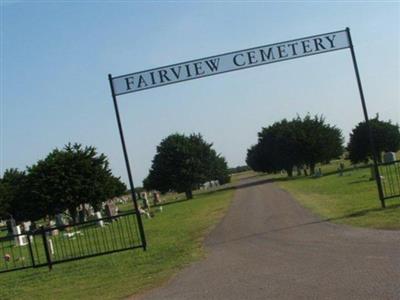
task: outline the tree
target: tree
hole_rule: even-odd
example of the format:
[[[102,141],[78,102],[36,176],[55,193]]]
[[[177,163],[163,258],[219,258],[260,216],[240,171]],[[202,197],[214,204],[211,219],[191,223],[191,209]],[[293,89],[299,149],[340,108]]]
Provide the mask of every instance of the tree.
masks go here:
[[[191,134],[189,137],[181,134],[172,134],[161,141],[157,148],[157,152],[152,162],[152,165],[148,176],[143,182],[145,189],[156,189],[163,193],[173,190],[177,192],[185,192],[188,199],[193,198],[192,190],[207,181],[220,179],[224,182],[228,181],[227,166],[225,159],[217,154],[212,148],[212,144],[205,141],[200,134]]]
[[[29,193],[30,191],[27,176],[25,172],[10,168],[4,171],[3,178],[0,179],[0,217],[5,218],[13,217],[16,221],[22,221],[30,219],[40,214],[40,206],[35,212],[33,205],[29,200]]]
[[[8,187],[3,183],[1,179],[0,180],[0,219],[3,219],[7,217],[7,214],[9,207]]]
[[[120,178],[121,177],[116,177],[112,175],[109,178],[108,182],[107,180],[107,191],[108,197],[117,197],[122,195],[126,193],[127,192],[127,188],[126,184],[121,181]]]
[[[270,126],[262,129],[262,131],[258,133],[258,144],[253,149],[255,157],[251,158],[257,167],[257,170],[265,172],[274,172],[282,170],[286,170],[289,176],[292,176],[293,167],[298,163],[300,159],[298,149],[297,141],[295,136],[296,128],[294,128],[293,123],[284,119],[283,121],[277,122]]]
[[[258,143],[250,148],[248,150],[246,162],[254,171],[273,172],[285,170],[291,178],[294,166],[298,166],[305,165],[309,166],[312,174],[314,173],[315,165],[320,162],[326,162],[341,155],[343,138],[340,130],[334,126],[325,123],[325,119],[321,116],[314,116],[306,115],[303,119],[298,117],[290,121],[285,119],[263,129],[258,134]]]
[[[239,173],[251,170],[251,168],[247,165],[238,165],[240,166],[233,167],[228,169],[229,174],[232,174]]]
[[[225,158],[219,155],[215,155],[213,159],[210,177],[213,180],[217,180],[221,184],[225,184],[230,182],[231,176],[230,178],[228,167]]]
[[[299,151],[300,162],[308,166],[310,169],[311,174],[314,174],[316,164],[329,162],[332,158],[338,158],[343,152],[343,137],[340,129],[325,123],[325,117],[317,115],[313,117],[306,115],[302,120],[299,116],[292,121],[297,141],[297,151]]]
[[[45,159],[39,161],[28,169],[28,180],[31,191],[32,202],[43,211],[43,214],[52,215],[68,210],[73,220],[75,220],[76,214],[76,208],[80,205],[87,203],[93,206],[95,210],[100,209],[102,202],[126,190],[126,186],[118,180],[120,179],[112,176],[107,157],[103,154],[98,154],[94,147],[84,147],[79,144],[67,144],[62,150],[56,149],[51,152]]]
[[[378,154],[378,161],[381,162],[381,154],[383,151],[388,152],[397,152],[400,148],[400,136],[399,125],[390,123],[391,121],[386,122],[380,120],[378,115],[374,118],[369,120],[369,124],[371,129],[375,147]],[[365,121],[357,124],[350,134],[350,140],[347,147],[349,154],[349,158],[352,163],[367,162],[372,156],[368,130]]]

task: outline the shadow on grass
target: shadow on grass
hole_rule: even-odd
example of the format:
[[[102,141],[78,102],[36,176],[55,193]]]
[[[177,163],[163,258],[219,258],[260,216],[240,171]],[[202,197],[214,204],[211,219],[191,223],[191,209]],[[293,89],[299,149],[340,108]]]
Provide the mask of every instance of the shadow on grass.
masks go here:
[[[201,200],[204,196],[208,196],[218,192],[231,190],[242,189],[276,182],[293,181],[303,179],[318,179],[329,176],[338,175],[338,171],[334,171],[327,173],[325,173],[323,177],[307,177],[301,176],[270,178],[260,178],[260,176],[266,176],[264,174],[260,175],[260,174],[253,175],[242,179],[238,182],[234,183],[229,183],[209,190],[197,191],[194,192],[194,197],[191,199],[180,198],[176,200],[165,202],[160,203],[156,205],[151,206],[151,208],[156,208],[160,206],[165,206],[177,204],[190,201],[194,201]],[[381,208],[372,209],[358,212],[352,214],[340,217],[333,219],[328,219],[323,221],[332,221],[338,219],[342,219],[360,216],[369,212],[381,210]],[[365,182],[370,180],[366,179],[364,180],[359,180],[348,183],[350,184],[355,184]],[[354,168],[344,169],[343,173],[354,171]],[[359,169],[367,168],[369,166],[363,166],[356,168]],[[128,212],[135,211],[132,209],[130,210],[124,210],[124,212]],[[386,207],[389,208],[393,206],[393,205]],[[400,205],[394,205],[396,206],[400,206]]]
[[[190,201],[202,200],[203,196],[208,196],[218,192],[231,190],[242,189],[269,183],[300,179],[305,177],[300,176],[298,177],[292,177],[272,178],[262,179],[257,175],[255,176],[251,176],[241,180],[240,182],[234,183],[229,183],[219,187],[208,190],[199,191],[195,191],[193,199],[187,199],[183,198],[183,199],[180,198],[176,200],[165,202],[155,205],[150,207],[166,206]],[[124,210],[124,212],[132,211],[134,210]]]
[[[368,209],[337,217],[333,218],[329,218],[303,223],[285,227],[279,228],[274,229],[253,234],[240,237],[235,239],[231,239],[226,241],[216,242],[211,242],[207,244],[209,246],[218,245],[247,239],[259,236],[262,236],[271,233],[281,232],[308,226],[317,224],[321,224],[344,219],[363,216],[371,212],[381,211],[385,211],[389,209],[395,209],[400,208],[400,203],[398,204],[394,204],[386,207],[386,209],[380,208],[376,208]]]
[[[347,184],[356,184],[370,182],[371,180],[367,178],[368,179],[363,179],[350,182]]]
[[[199,200],[203,197],[201,196],[210,195],[217,192],[231,190],[247,188],[251,187],[275,182],[290,181],[301,179],[318,179],[323,177],[301,176],[270,178],[260,178],[260,177],[269,175],[265,173],[258,173],[245,178],[241,178],[239,182],[233,183],[229,183],[214,189],[203,191],[194,191],[194,198],[189,200],[184,198],[180,198],[176,200],[165,202],[152,206],[151,207],[167,206],[184,202],[191,201]],[[369,166],[361,166],[354,169],[355,168],[350,168],[343,170],[343,173],[350,172],[359,169],[367,168]],[[324,174],[324,177],[338,174],[338,171],[334,170],[335,171],[328,172]],[[134,210],[124,210],[124,212],[129,212]]]

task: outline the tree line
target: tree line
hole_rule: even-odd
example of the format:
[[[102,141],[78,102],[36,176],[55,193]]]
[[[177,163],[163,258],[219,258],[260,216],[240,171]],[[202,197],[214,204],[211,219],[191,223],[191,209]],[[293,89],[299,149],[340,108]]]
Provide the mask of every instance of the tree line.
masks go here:
[[[270,173],[285,170],[290,178],[293,174],[293,169],[302,170],[306,173],[308,168],[312,176],[315,172],[315,166],[319,163],[328,163],[330,160],[338,158],[347,150],[350,161],[354,164],[367,161],[372,158],[372,152],[366,122],[359,122],[352,131],[350,135],[350,139],[346,148],[343,147],[343,136],[341,130],[335,126],[328,124],[323,116],[314,116],[306,115],[303,119],[299,116],[290,120],[284,119],[269,126],[262,129],[258,134],[258,142],[249,148],[247,152],[246,162],[253,170]],[[389,151],[394,152],[400,150],[400,134],[398,125],[379,120],[378,115],[369,122],[376,150],[379,154],[378,160],[381,161],[381,157],[380,153]]]
[[[110,198],[121,195],[126,192],[126,186],[120,179],[112,174],[107,157],[103,153],[98,153],[95,147],[69,143],[62,149],[55,149],[44,158],[23,171],[7,169],[0,180],[0,218],[7,218],[11,216],[18,221],[30,220],[34,221],[45,217],[68,211],[72,220],[76,219],[77,209],[85,204],[90,204],[96,211],[100,210],[103,202]],[[299,170],[309,170],[312,175],[318,163],[327,163],[331,160],[340,157],[346,148],[351,163],[367,162],[373,155],[369,143],[368,131],[365,122],[361,122],[352,130],[347,148],[343,147],[343,136],[341,130],[335,126],[328,124],[323,116],[306,116],[302,118],[298,116],[290,120],[285,119],[263,128],[258,134],[258,142],[247,150],[246,163],[252,170],[271,173],[285,170],[290,177],[295,167]],[[231,173],[247,170],[246,165],[229,169],[225,158],[213,149],[213,144],[205,141],[201,134],[194,133],[189,135],[175,133],[164,138],[157,147],[148,176],[143,180],[143,188],[147,190],[157,190],[163,193],[172,191],[185,193],[188,199],[193,197],[193,190],[198,189],[207,181],[217,181],[221,184],[229,183]],[[379,153],[385,151],[398,151],[400,147],[400,134],[398,124],[382,121],[377,116],[369,121],[376,147]]]
[[[12,217],[18,221],[35,221],[47,216],[51,216],[68,211],[72,221],[76,219],[77,209],[80,205],[89,204],[98,212],[101,208],[101,204],[109,198],[121,195],[126,191],[126,186],[119,178],[112,175],[107,157],[103,154],[99,154],[95,147],[69,143],[62,149],[55,149],[44,158],[31,166],[25,171],[20,171],[16,169],[6,169],[0,181],[0,218],[8,218]]]

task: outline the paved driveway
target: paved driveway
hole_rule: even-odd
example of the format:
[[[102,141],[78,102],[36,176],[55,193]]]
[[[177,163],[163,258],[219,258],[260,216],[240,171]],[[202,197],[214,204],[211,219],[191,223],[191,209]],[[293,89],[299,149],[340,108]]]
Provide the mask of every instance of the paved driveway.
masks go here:
[[[400,299],[400,232],[359,229],[336,225],[320,220],[299,205],[288,193],[277,188],[273,183],[247,180],[242,182],[236,191],[234,200],[227,214],[206,240],[207,258],[188,267],[164,285],[141,296],[140,299],[366,299]]]

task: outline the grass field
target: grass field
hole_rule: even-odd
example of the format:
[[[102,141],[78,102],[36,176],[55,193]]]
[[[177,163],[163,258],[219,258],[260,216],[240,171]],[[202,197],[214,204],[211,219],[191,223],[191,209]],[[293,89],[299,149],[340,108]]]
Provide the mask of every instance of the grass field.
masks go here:
[[[180,269],[192,262],[204,256],[202,241],[207,232],[219,221],[228,207],[233,195],[234,189],[227,190],[196,193],[193,200],[183,201],[176,195],[167,201],[174,202],[164,206],[163,213],[157,213],[153,219],[144,219],[145,232],[148,238],[148,251],[130,250],[123,252],[55,265],[50,273],[47,268],[30,269],[0,274],[0,299],[120,299],[158,285],[169,278]],[[323,218],[338,223],[371,228],[400,229],[400,199],[387,200],[388,209],[381,209],[375,182],[370,180],[370,168],[349,169],[340,177],[336,172],[339,161],[332,164],[321,166],[324,176],[318,178],[304,177],[296,177],[289,179],[281,175],[269,175],[244,172],[234,176],[233,183],[243,178],[259,176],[275,179],[277,185],[293,194],[299,202]],[[112,226],[118,226],[117,222],[108,226],[106,230],[112,231]],[[130,204],[121,210],[130,210]],[[98,227],[84,230],[100,230]]]
[[[145,252],[141,250],[129,250],[124,252],[55,265],[50,273],[46,267],[35,269],[30,269],[0,274],[0,299],[119,299],[158,285],[163,281],[167,279],[178,270],[193,261],[203,257],[202,241],[207,232],[219,221],[228,207],[233,195],[233,190],[226,190],[197,194],[193,200],[179,202],[164,206],[163,212],[158,214],[152,219],[144,219],[144,224],[148,240],[148,250]]]
[[[375,181],[369,180],[370,176],[370,168],[348,169],[341,177],[336,172],[317,178],[310,178],[300,177],[289,180],[280,177],[276,183],[282,188],[288,191],[304,206],[320,216],[324,219],[328,219],[332,222],[346,224],[354,226],[382,229],[400,229],[400,198],[391,199],[386,201],[387,208],[382,210]],[[335,170],[336,164],[322,166],[323,173],[331,172]]]

